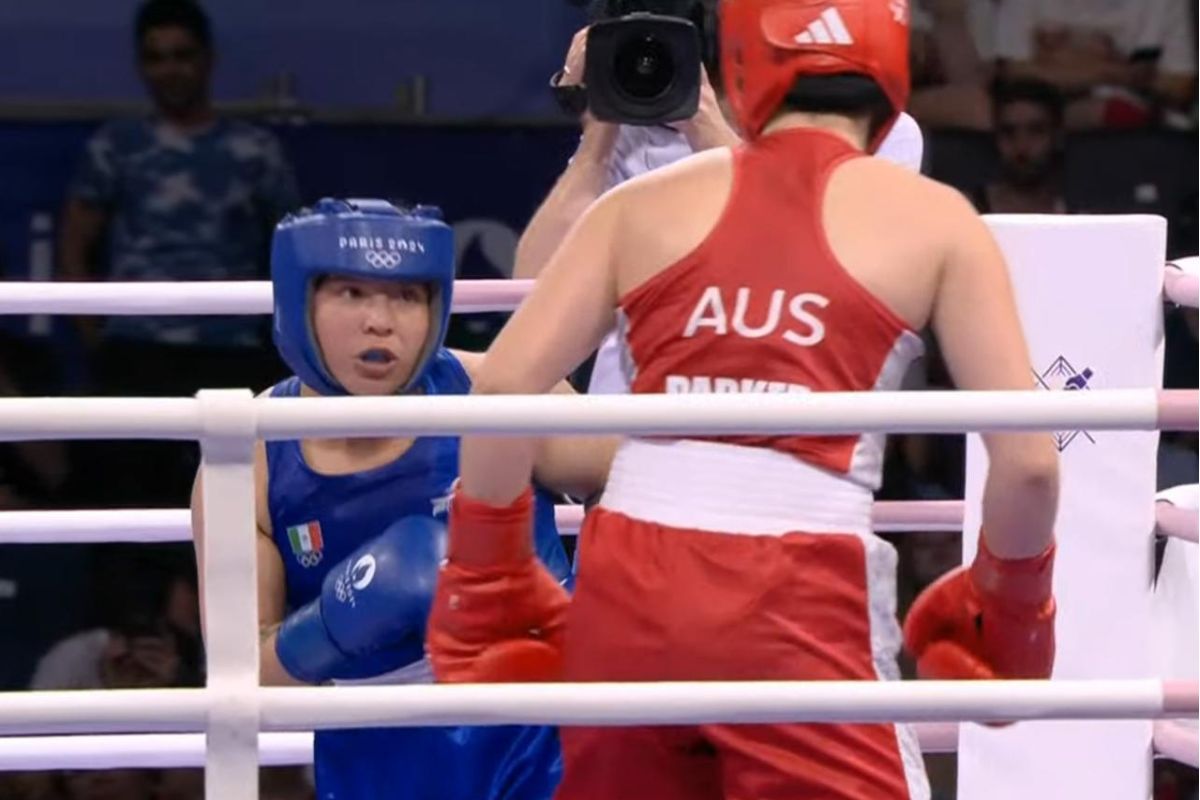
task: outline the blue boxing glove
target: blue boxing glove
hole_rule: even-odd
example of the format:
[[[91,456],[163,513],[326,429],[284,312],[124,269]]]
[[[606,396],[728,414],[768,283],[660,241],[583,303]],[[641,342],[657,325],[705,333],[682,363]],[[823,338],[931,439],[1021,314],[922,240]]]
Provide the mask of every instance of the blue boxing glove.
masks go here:
[[[423,658],[425,629],[439,568],[445,554],[446,526],[430,517],[410,516],[393,523],[384,533],[362,546],[332,568],[323,582],[321,596],[291,614],[278,630],[275,647],[280,664],[294,678],[310,683],[322,683],[336,676],[350,663],[386,650],[397,667]]]

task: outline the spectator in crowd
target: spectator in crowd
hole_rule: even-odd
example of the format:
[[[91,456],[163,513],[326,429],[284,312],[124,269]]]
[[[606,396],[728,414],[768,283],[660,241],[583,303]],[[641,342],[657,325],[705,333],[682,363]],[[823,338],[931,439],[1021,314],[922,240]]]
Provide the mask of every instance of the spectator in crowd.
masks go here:
[[[911,52],[913,64],[913,89],[909,111],[926,127],[989,130],[992,126],[992,107],[988,87],[1001,73],[1007,61],[1023,54],[1022,37],[1028,37],[1027,21],[1032,12],[1033,0],[914,0],[911,9]]]
[[[914,94],[910,108],[925,126],[991,129],[993,107],[987,99],[987,86],[994,79],[1034,78],[1052,84],[1066,96],[1064,124],[1070,130],[1136,127],[1163,121],[1177,126],[1194,124],[1196,63],[1195,8],[1182,0],[922,0],[913,5]]]
[[[195,585],[186,575],[178,574],[168,580],[144,571],[136,576],[126,575],[125,591],[117,598],[109,619],[99,628],[84,631],[59,642],[40,660],[29,688],[38,690],[166,688],[201,685],[200,654],[185,628],[197,618]],[[143,769],[118,769],[27,773],[13,776],[8,791],[21,800],[155,800],[166,797],[178,800],[203,797],[198,782],[185,774]]]
[[[1066,124],[1069,129],[1137,127],[1152,124],[1168,114],[1168,121],[1189,117],[1194,107],[1197,65],[1195,4],[1180,0],[1042,0],[1029,8],[1018,22],[1007,77],[1034,77],[1053,84],[1068,97]]]
[[[279,218],[300,204],[294,176],[275,137],[256,127],[216,115],[209,88],[215,53],[209,21],[203,9],[192,0],[144,0],[135,17],[135,41],[139,71],[153,103],[153,113],[146,117],[116,120],[101,127],[88,142],[81,167],[69,189],[61,230],[59,276],[68,280],[165,281],[240,280],[266,277],[270,234]],[[89,326],[83,333],[93,349],[94,388],[105,395],[189,395],[204,387],[267,385],[282,373],[272,348],[265,347],[266,321],[260,317],[129,317],[111,317],[99,332]],[[122,442],[122,453],[91,451],[99,463],[84,471],[97,488],[97,501],[114,504],[184,502],[196,465],[179,446],[151,443],[145,447]]]
[[[1061,163],[1064,136],[1062,97],[1054,86],[1041,81],[1026,79],[997,83],[993,92],[996,145],[999,157],[999,171],[996,177],[976,190],[972,199],[980,213],[1067,213],[1067,205],[1063,195]]]
[[[49,643],[80,626],[89,599],[81,587],[90,565],[87,549],[79,545],[19,544],[0,544],[0,686],[0,690],[15,690],[25,686],[36,658]],[[0,442],[0,511],[43,509],[69,505],[64,490],[70,471],[64,441]],[[0,398],[56,395],[52,351],[35,340],[0,335]]]
[[[95,605],[104,610],[100,626],[76,633],[53,646],[39,661],[29,687],[35,690],[172,687],[201,685],[202,666],[198,601],[195,577],[188,563],[174,552],[159,551],[138,557],[115,551],[100,561],[105,574],[98,577],[99,590]]]

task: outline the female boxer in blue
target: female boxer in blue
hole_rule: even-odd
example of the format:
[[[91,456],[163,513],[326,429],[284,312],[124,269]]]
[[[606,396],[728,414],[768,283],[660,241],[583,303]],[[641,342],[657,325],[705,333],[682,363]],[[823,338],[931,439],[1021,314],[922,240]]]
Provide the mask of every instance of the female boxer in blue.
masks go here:
[[[458,472],[458,438],[451,437],[259,442],[256,454],[259,614],[263,630],[261,675],[264,685],[341,682],[417,682],[431,679],[423,651],[424,629],[443,549],[447,501]],[[281,355],[296,375],[269,390],[272,397],[327,395],[468,394],[471,372],[483,356],[444,349],[454,277],[453,234],[435,209],[400,210],[384,201],[326,200],[279,223],[273,242],[274,339]],[[319,800],[380,800],[387,797],[432,800],[540,800],[551,797],[561,772],[556,731],[542,726],[368,729],[318,732],[315,739],[315,773]],[[538,465],[539,482],[560,491],[587,496],[602,487],[615,443],[614,439],[574,437],[543,442]],[[554,523],[552,500],[544,491],[539,498],[535,535],[542,562],[562,581],[569,580],[569,566]],[[203,547],[199,476],[191,504],[197,553]]]

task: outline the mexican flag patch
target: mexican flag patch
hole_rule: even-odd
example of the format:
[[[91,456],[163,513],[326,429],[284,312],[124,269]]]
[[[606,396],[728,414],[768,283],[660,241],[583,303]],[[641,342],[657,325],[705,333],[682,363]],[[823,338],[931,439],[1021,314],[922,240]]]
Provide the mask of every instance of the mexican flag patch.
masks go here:
[[[305,567],[313,567],[321,561],[323,547],[323,540],[319,522],[311,521],[300,525],[287,527],[287,534],[293,553],[300,564]]]

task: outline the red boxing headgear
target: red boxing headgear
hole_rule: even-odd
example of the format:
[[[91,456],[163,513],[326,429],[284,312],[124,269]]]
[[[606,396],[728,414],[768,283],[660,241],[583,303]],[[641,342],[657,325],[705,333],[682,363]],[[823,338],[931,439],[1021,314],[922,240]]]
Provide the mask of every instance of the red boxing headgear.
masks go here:
[[[721,67],[727,98],[744,137],[754,140],[777,110],[798,77],[843,74],[861,74],[875,81],[892,104],[893,113],[868,144],[868,150],[873,153],[906,106],[909,95],[909,0],[720,0],[719,39]]]

